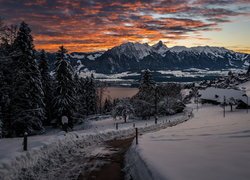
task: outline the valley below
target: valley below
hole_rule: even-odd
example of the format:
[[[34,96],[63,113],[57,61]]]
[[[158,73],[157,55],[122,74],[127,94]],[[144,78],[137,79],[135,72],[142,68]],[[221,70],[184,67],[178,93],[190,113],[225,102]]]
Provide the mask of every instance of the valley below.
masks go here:
[[[189,68],[191,69],[175,70],[165,70],[153,71],[151,72],[153,76],[155,81],[159,83],[165,83],[172,82],[185,83],[196,82],[206,80],[213,80],[219,77],[227,76],[230,71],[236,73],[246,73],[246,70],[242,69],[230,68],[232,69],[213,70],[205,69]],[[109,74],[96,73],[95,71],[84,71],[86,72],[82,72],[78,75],[81,77],[85,77],[89,76],[94,75],[95,79],[106,82],[111,86],[119,86],[138,87],[140,82],[141,74],[141,72],[128,72]]]

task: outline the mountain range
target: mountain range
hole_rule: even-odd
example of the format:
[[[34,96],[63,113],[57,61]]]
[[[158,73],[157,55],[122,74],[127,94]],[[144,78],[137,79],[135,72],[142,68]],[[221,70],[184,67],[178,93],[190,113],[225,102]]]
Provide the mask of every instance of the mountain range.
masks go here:
[[[145,44],[128,42],[114,47],[106,51],[87,53],[75,52],[65,55],[74,68],[78,71],[86,71],[93,70],[99,73],[108,74],[126,72],[124,71],[137,72],[145,69],[149,69],[154,71],[165,70],[180,70],[192,68],[195,68],[211,70],[217,70],[235,68],[243,69],[248,67],[250,63],[250,55],[248,54],[236,52],[222,47],[200,46],[188,48],[184,46],[176,46],[169,48],[160,40],[156,45],[151,46],[146,43]],[[53,60],[53,54],[51,54]]]

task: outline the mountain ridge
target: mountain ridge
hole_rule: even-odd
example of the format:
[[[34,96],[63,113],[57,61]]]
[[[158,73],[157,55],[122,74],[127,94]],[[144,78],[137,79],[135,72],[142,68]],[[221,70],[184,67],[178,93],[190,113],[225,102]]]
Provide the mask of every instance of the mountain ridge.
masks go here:
[[[102,73],[118,73],[127,71],[136,72],[144,69],[159,70],[171,70],[191,68],[210,69],[217,69],[215,70],[233,68],[246,68],[250,63],[250,55],[245,53],[241,53],[230,50],[223,47],[207,46],[186,47],[182,46],[167,47],[161,40],[159,42],[151,46],[146,43],[138,43],[128,42],[104,51],[89,53],[74,52],[66,55],[69,61],[77,71],[92,70]]]

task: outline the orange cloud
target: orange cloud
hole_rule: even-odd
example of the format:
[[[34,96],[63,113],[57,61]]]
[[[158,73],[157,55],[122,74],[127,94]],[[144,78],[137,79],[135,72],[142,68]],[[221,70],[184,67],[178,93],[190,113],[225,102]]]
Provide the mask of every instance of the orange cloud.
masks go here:
[[[9,23],[18,23],[23,20],[30,24],[33,32],[36,48],[51,51],[56,51],[59,45],[63,44],[67,47],[69,51],[92,51],[105,50],[126,41],[131,41],[144,42],[146,38],[150,42],[154,42],[163,39],[170,42],[175,45],[176,40],[193,38],[197,38],[198,40],[207,39],[206,37],[201,37],[191,36],[190,34],[198,34],[205,31],[220,31],[220,24],[230,22],[230,17],[240,15],[248,12],[241,7],[242,3],[246,8],[250,3],[245,0],[229,0],[230,4],[235,4],[235,8],[227,8],[221,5],[229,4],[223,0],[197,0],[193,1],[183,0],[170,1],[154,0],[119,0],[114,2],[113,0],[96,0],[90,1],[68,0],[30,0],[16,1],[0,0],[1,6],[0,12]],[[209,3],[215,5],[211,8],[207,7]]]

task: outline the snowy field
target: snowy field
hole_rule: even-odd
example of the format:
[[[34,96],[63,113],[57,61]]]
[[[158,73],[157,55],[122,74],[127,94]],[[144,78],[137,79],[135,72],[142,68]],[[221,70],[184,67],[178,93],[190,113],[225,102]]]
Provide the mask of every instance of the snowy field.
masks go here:
[[[171,116],[159,118],[158,124],[154,125],[154,119],[143,121],[129,121],[125,123],[121,120],[115,120],[111,118],[101,119],[97,121],[92,121],[88,123],[87,129],[70,132],[65,135],[63,131],[57,132],[51,132],[45,135],[33,136],[28,138],[28,152],[23,152],[22,147],[22,138],[16,138],[0,139],[0,179],[17,179],[18,176],[21,179],[32,178],[36,177],[36,179],[63,179],[75,179],[72,177],[81,171],[85,156],[94,156],[103,150],[99,145],[108,140],[123,138],[127,138],[135,136],[134,123],[141,133],[155,131],[186,121],[188,118],[191,110],[189,109],[183,113],[178,114]],[[115,123],[118,123],[118,130],[116,130]],[[80,129],[82,127],[76,127]]]
[[[239,88],[245,91],[248,97],[250,97],[250,81],[248,81],[242,84],[238,85]],[[250,101],[249,100],[249,102],[250,102]]]
[[[193,68],[189,68],[191,69],[177,70],[172,70],[156,71],[164,75],[168,75],[168,78],[171,78],[172,76],[179,77],[197,77],[214,76],[227,76],[229,71],[231,71],[235,73],[245,73],[246,71],[241,69],[237,69],[231,68],[232,69],[215,70],[203,69]]]
[[[153,73],[158,76],[165,79],[164,81],[160,80],[160,81],[165,82],[170,80],[171,78],[176,77],[177,83],[178,81],[182,82],[180,78],[186,77],[184,78],[197,78],[212,77],[227,76],[229,71],[231,71],[235,73],[246,73],[246,70],[239,69],[233,68],[218,70],[203,69],[193,68],[189,68],[191,69],[175,70],[169,70],[155,71],[151,73]],[[82,77],[88,77],[92,75],[90,74],[93,74],[95,78],[104,81],[121,82],[126,81],[129,83],[131,83],[140,79],[141,73],[135,72],[126,72],[110,74],[106,74],[98,73],[94,71],[90,71],[86,68],[80,72],[79,76]],[[78,68],[78,72],[82,67],[81,62]],[[194,80],[197,81],[197,80],[198,79]]]
[[[194,117],[188,121],[179,125],[156,132],[150,133],[140,136],[139,141],[139,145],[133,145],[126,157],[127,161],[127,167],[130,173],[135,179],[176,180],[237,180],[250,180],[250,114],[246,114],[246,110],[237,110],[230,112],[228,107],[225,118],[223,118],[223,111],[220,106],[204,105],[198,112],[194,109]]]

